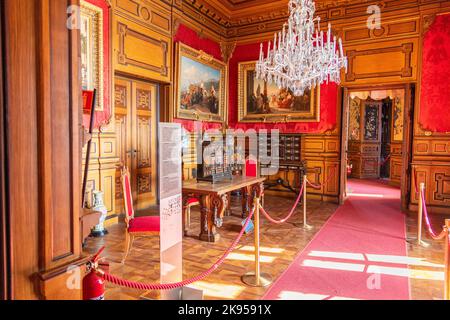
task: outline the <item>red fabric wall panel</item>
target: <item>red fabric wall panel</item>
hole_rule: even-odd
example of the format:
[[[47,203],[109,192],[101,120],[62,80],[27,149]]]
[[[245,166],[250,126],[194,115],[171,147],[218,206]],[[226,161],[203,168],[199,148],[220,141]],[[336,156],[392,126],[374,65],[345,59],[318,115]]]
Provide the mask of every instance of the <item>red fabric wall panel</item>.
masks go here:
[[[86,0],[87,2],[92,4],[102,9],[103,13],[103,71],[104,107],[103,111],[96,112],[95,117],[95,128],[98,128],[109,120],[111,116],[111,109],[112,103],[110,94],[111,90],[111,76],[112,76],[110,67],[111,63],[110,46],[110,31],[112,26],[109,25],[110,18],[109,7],[106,0]],[[83,114],[83,124],[87,129],[89,126],[89,115]]]
[[[297,122],[265,124],[263,123],[238,123],[238,65],[240,62],[257,60],[259,57],[260,43],[241,45],[236,48],[230,61],[229,68],[229,127],[245,129],[251,128],[256,129],[278,129],[282,132],[287,133],[320,133],[335,128],[337,121],[337,104],[338,86],[333,83],[322,85],[320,97],[321,103],[320,118],[320,122]],[[267,42],[264,45],[264,53],[267,49]]]
[[[419,122],[424,129],[434,132],[450,132],[450,100],[447,95],[450,91],[450,82],[447,75],[450,71],[450,14],[437,16],[435,21],[425,35],[423,46],[422,71]]]

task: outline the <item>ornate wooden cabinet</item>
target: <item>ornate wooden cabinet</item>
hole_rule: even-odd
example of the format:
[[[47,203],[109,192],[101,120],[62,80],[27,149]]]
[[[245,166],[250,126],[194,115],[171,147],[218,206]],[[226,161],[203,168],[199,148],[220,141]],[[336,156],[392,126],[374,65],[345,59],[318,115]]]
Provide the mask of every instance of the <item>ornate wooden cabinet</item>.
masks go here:
[[[379,170],[381,146],[381,129],[382,101],[362,100],[355,98],[350,102],[349,147],[348,156],[350,164],[352,165],[352,177],[359,178],[379,178]]]
[[[279,194],[282,193],[288,195],[292,195],[300,189],[302,181],[302,178],[305,172],[305,164],[302,160],[301,153],[301,144],[302,138],[300,134],[279,134],[279,143],[275,146],[279,151],[278,161],[279,167],[278,173],[269,176],[265,183],[265,187],[266,191],[275,191]],[[275,143],[268,137],[267,146],[268,155],[271,156],[272,143]],[[263,167],[268,165],[261,164]]]

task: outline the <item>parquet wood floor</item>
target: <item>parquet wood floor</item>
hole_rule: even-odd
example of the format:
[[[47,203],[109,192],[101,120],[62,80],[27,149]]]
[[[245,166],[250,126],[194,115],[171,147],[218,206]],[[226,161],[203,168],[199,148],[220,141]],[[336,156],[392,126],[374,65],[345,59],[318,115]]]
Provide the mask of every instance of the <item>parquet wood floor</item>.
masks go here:
[[[338,205],[309,200],[308,205],[308,224],[313,225],[314,229],[308,232],[292,224],[302,222],[300,207],[288,223],[276,226],[261,216],[261,268],[275,279],[288,267],[299,251],[303,249],[336,209]],[[103,245],[107,246],[104,253],[110,263],[110,273],[126,279],[145,282],[159,282],[159,241],[157,237],[137,238],[124,266],[120,263],[124,250],[124,223],[119,223],[108,228],[109,234],[102,238],[89,238],[85,249],[86,253],[93,253]],[[268,288],[248,287],[240,281],[241,275],[253,269],[253,234],[245,235],[236,249],[218,270],[194,286],[204,290],[205,299],[260,299]],[[240,199],[232,198],[232,211],[236,216],[226,217],[223,226],[219,230],[221,237],[217,243],[209,243],[198,240],[199,228],[199,207],[192,208],[192,221],[188,236],[183,238],[183,257],[184,279],[197,275],[211,266],[233,241],[240,229]],[[433,241],[423,232],[425,240],[432,245],[428,248],[423,248],[413,244],[408,244],[408,252],[411,294],[412,299],[443,299],[443,270],[444,250],[443,241]],[[266,196],[265,207],[274,217],[283,218],[293,203],[294,199]],[[118,287],[107,284],[106,299],[139,299],[144,291]],[[416,213],[408,213],[407,218],[407,235],[413,238],[416,234]],[[440,230],[444,217],[440,215],[432,215],[431,220],[435,229]]]
[[[338,205],[309,200],[308,204],[308,224],[314,226],[314,230],[306,231],[292,224],[302,222],[302,215],[300,206],[287,223],[280,225],[274,225],[261,216],[261,268],[275,279],[288,267],[299,251],[305,247],[320,228],[336,209]],[[124,224],[120,223],[107,228],[110,233],[102,238],[88,238],[85,249],[86,253],[95,253],[102,245],[106,246],[103,256],[110,262],[110,273],[131,280],[146,282],[159,282],[159,241],[158,237],[148,238],[137,238],[124,266],[120,263],[124,250]],[[254,261],[253,250],[253,234],[244,235],[236,249],[216,271],[202,281],[193,286],[204,290],[205,299],[260,299],[268,288],[259,288],[249,287],[241,282],[240,277],[245,273],[253,270]],[[183,257],[184,279],[197,275],[208,268],[219,258],[232,242],[240,230],[240,212],[241,204],[240,199],[233,197],[232,202],[232,216],[225,217],[223,226],[218,231],[221,236],[219,242],[209,243],[198,240],[200,224],[199,219],[200,214],[198,207],[192,207],[191,212],[192,221],[188,236],[183,238]],[[266,196],[265,209],[276,218],[283,218],[289,211],[295,199]],[[105,295],[106,299],[137,299],[145,292],[126,288],[121,288],[108,284]]]
[[[432,240],[424,227],[422,234],[422,239],[430,245],[427,248],[417,245],[415,240],[408,244],[408,257],[414,260],[409,264],[410,274],[410,283],[411,297],[416,300],[442,300],[444,293],[444,240],[438,241]],[[407,236],[411,239],[417,239],[417,213],[407,213],[406,226],[407,224]],[[450,217],[436,214],[430,214],[430,220],[431,224],[436,233],[440,233],[445,219]],[[422,223],[425,225],[425,221]]]

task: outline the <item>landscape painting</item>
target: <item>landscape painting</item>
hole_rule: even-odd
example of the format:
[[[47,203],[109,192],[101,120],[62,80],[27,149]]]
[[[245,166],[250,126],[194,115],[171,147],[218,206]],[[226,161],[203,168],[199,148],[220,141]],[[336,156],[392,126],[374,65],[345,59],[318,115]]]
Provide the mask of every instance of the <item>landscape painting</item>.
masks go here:
[[[295,96],[291,90],[284,88],[279,88],[275,85],[256,78],[255,62],[247,62],[239,64],[239,121],[246,122],[255,122],[306,121],[319,121],[319,88],[305,91],[302,96]]]
[[[197,51],[184,45],[180,45],[178,49],[178,100],[176,113],[178,118],[223,122],[225,118],[225,80],[226,66],[221,62],[211,57],[200,51]]]

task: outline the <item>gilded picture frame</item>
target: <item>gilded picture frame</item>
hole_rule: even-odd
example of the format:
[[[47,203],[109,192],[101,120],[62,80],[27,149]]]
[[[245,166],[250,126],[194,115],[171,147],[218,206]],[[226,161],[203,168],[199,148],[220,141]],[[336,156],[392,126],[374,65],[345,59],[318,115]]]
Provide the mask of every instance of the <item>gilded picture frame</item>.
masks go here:
[[[238,69],[238,106],[239,122],[267,122],[271,123],[280,122],[320,122],[320,87],[315,88],[307,92],[301,97],[294,96],[290,90],[280,89],[273,84],[269,84],[265,83],[261,80],[256,79],[255,72],[256,61],[239,62]]]
[[[104,111],[104,52],[103,25],[103,9],[96,6],[85,1],[80,1],[80,29],[81,51],[81,81],[83,90],[90,90],[97,89],[96,106],[95,111]]]
[[[202,51],[197,50],[181,43],[176,43],[175,76],[175,99],[174,112],[175,118],[182,119],[226,123],[227,117],[227,65]]]

